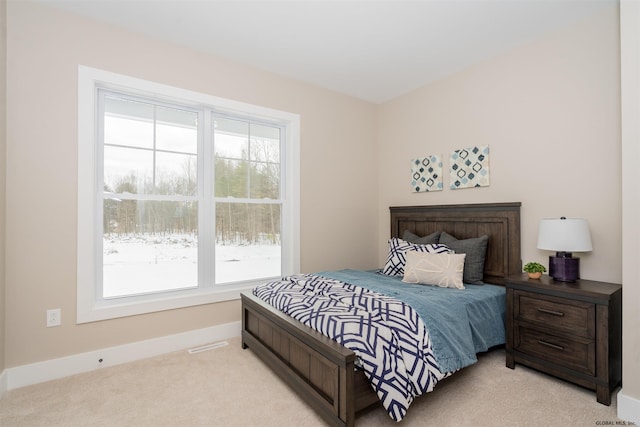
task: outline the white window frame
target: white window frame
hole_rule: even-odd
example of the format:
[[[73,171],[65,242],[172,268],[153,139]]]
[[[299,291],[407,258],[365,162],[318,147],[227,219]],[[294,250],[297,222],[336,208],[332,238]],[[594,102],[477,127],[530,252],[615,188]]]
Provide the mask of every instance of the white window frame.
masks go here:
[[[78,170],[77,247],[77,323],[83,323],[178,308],[238,299],[240,292],[248,290],[263,281],[255,281],[205,287],[177,292],[169,292],[121,299],[103,300],[98,293],[98,275],[101,270],[102,259],[95,248],[101,247],[102,229],[98,230],[98,224],[102,223],[102,212],[97,212],[97,173],[101,168],[98,153],[98,130],[97,93],[98,87],[144,96],[153,95],[155,99],[205,106],[217,112],[275,123],[284,126],[285,132],[282,172],[282,226],[281,233],[282,255],[282,275],[295,274],[300,270],[300,209],[299,205],[300,159],[300,115],[225,99],[153,82],[79,65],[78,70]]]

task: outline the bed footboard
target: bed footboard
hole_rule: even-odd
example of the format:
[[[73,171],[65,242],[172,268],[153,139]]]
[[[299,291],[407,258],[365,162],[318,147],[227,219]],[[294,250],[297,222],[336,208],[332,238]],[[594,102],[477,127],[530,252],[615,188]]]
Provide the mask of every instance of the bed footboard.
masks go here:
[[[249,348],[256,354],[283,380],[330,424],[344,426],[353,426],[356,412],[375,403],[378,399],[362,372],[354,370],[355,353],[310,328],[298,322],[251,294],[243,293],[241,297],[242,305],[242,348]]]

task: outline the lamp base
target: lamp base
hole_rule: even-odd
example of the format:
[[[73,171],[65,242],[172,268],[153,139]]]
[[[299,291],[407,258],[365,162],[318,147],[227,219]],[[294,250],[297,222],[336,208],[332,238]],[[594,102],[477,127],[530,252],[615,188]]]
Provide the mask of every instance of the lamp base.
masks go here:
[[[574,282],[579,279],[579,258],[573,258],[569,252],[559,252],[554,256],[549,256],[549,275],[555,280],[565,282]]]

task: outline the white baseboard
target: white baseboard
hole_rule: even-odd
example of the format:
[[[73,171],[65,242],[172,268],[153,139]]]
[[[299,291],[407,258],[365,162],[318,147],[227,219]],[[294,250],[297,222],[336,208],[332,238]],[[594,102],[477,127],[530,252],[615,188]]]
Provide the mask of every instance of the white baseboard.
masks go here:
[[[637,425],[640,425],[640,400],[624,394],[624,390],[622,388],[617,395],[617,414],[618,418],[626,421],[633,422]]]
[[[4,370],[0,374],[0,399],[3,397],[7,390],[7,372],[8,371]]]
[[[5,391],[85,372],[160,355],[229,338],[240,336],[241,321],[230,323],[182,333],[84,353],[6,369],[0,377],[0,387],[4,386]],[[0,396],[4,391],[0,388]]]

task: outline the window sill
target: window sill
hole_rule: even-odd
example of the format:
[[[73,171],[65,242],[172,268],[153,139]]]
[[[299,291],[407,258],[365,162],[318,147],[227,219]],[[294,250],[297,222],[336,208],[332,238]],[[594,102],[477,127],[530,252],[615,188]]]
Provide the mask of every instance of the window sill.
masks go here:
[[[215,288],[201,289],[182,294],[165,293],[155,298],[146,297],[144,301],[137,302],[112,300],[109,304],[101,305],[95,304],[84,311],[79,305],[78,307],[76,324],[87,323],[154,312],[188,307],[236,300],[240,298],[240,292],[249,291],[255,287],[257,283],[243,283],[235,285],[221,286]]]

